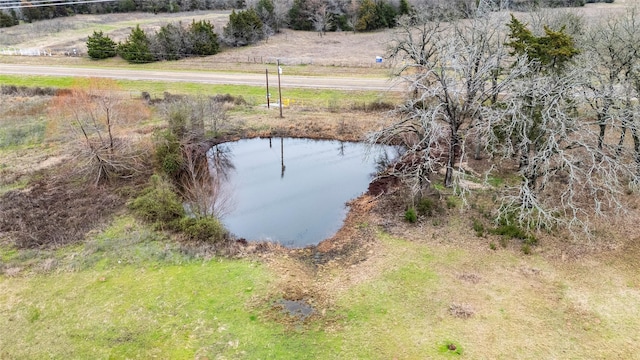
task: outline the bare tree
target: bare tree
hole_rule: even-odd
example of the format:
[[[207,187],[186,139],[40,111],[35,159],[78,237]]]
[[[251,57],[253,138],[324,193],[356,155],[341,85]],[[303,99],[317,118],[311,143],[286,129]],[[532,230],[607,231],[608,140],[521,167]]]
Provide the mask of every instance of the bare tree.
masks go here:
[[[165,104],[162,111],[169,124],[172,132],[182,141],[186,143],[192,143],[203,139],[208,135],[215,136],[221,131],[225,130],[229,125],[226,113],[226,106],[224,98],[197,96],[199,97],[178,97]]]
[[[318,33],[322,37],[327,29],[330,25],[332,15],[329,11],[329,5],[323,1],[314,2],[313,6],[313,12],[308,16],[314,28]]]
[[[605,209],[621,208],[620,197],[624,185],[622,180],[629,172],[626,166],[597,147],[597,130],[588,121],[584,121],[579,110],[583,106],[582,98],[574,90],[580,87],[583,79],[580,68],[572,68],[562,73],[541,73],[536,71],[534,66],[530,73],[512,82],[506,90],[501,109],[496,108],[491,120],[494,152],[507,159],[517,152],[526,151],[526,163],[520,165],[518,173],[523,179],[518,186],[508,187],[503,198],[502,215],[515,216],[517,220],[531,227],[549,226],[560,223],[572,228],[576,224],[587,226],[583,219],[591,213],[602,214]],[[521,62],[518,66],[531,69],[531,63]]]
[[[286,26],[288,19],[288,12],[292,5],[292,0],[274,0],[274,20],[275,30],[277,34],[282,27]]]
[[[103,180],[115,177],[127,177],[137,173],[141,164],[141,157],[139,151],[135,149],[131,141],[119,131],[127,122],[135,121],[148,116],[148,111],[144,106],[141,101],[123,98],[121,94],[116,91],[117,87],[112,80],[99,79],[91,79],[87,89],[75,88],[69,92],[55,98],[51,111],[52,117],[63,123],[68,130],[71,137],[79,141],[79,145],[75,149],[82,164],[79,168],[95,177],[96,185]]]
[[[356,26],[358,19],[359,10],[360,4],[358,0],[350,0],[347,5],[346,8],[346,12],[348,24],[353,30],[354,34],[356,31]]]
[[[579,61],[587,78],[584,87],[584,95],[595,115],[599,129],[598,142],[598,150],[604,150],[607,128],[612,127],[620,129],[620,136],[616,152],[617,156],[621,154],[624,138],[631,121],[629,109],[630,100],[629,81],[633,76],[633,66],[637,59],[639,49],[637,44],[640,40],[640,23],[636,18],[635,10],[631,10],[625,17],[618,17],[610,18],[600,24],[590,27],[583,37],[581,43],[584,53]]]
[[[398,118],[392,124],[373,134],[370,141],[405,145],[406,151],[391,170],[408,184],[415,195],[429,184],[431,176],[440,168],[445,168],[445,186],[455,185],[456,174],[464,174],[462,164],[470,139],[480,143],[500,163],[517,165],[516,156],[520,158],[516,172],[522,180],[517,184],[508,184],[501,192],[502,206],[498,216],[533,228],[561,224],[573,229],[577,225],[587,229],[589,215],[603,215],[607,210],[622,209],[621,199],[627,182],[634,175],[626,155],[620,156],[600,145],[600,128],[586,118],[584,110],[598,98],[584,89],[594,88],[593,78],[584,76],[584,68],[576,66],[576,57],[580,52],[563,25],[557,30],[544,25],[538,36],[513,16],[506,29],[507,20],[497,15],[487,16],[486,8],[491,8],[492,2],[481,2],[474,17],[468,20],[445,23],[436,21],[402,20],[388,55],[399,64],[398,75],[408,83],[408,101],[393,114]],[[640,128],[635,121],[629,123],[636,150],[640,151]],[[615,82],[620,83],[627,76],[634,77],[632,70],[615,72]],[[640,152],[636,152],[635,163],[640,172]],[[637,90],[640,91],[640,66],[638,72]],[[621,106],[628,102],[624,98],[619,102]],[[617,56],[627,56],[622,50]]]
[[[454,168],[465,158],[465,138],[483,121],[481,108],[486,104],[495,101],[502,88],[519,74],[513,71],[501,76],[507,55],[503,45],[506,41],[502,28],[505,22],[500,16],[489,16],[489,3],[481,2],[474,17],[468,21],[459,21],[447,23],[405,18],[401,20],[388,54],[400,64],[397,74],[408,84],[410,97],[398,111],[399,121],[373,135],[372,141],[390,143],[401,139],[409,150],[405,155],[405,161],[414,165],[402,167],[410,174],[425,176],[444,166],[445,170],[445,186],[450,187],[454,185]],[[427,184],[429,179],[424,178],[420,182]]]

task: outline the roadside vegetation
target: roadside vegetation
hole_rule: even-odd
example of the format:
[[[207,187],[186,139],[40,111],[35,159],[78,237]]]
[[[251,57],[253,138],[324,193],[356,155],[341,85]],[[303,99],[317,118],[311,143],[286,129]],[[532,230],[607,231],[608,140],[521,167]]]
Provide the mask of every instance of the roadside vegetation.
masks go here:
[[[0,358],[305,358],[309,359],[522,358],[627,358],[640,350],[636,329],[640,327],[640,248],[635,228],[638,216],[637,61],[639,32],[635,10],[589,25],[572,12],[497,13],[491,3],[484,1],[461,23],[414,13],[398,18],[385,61],[407,85],[406,94],[326,90],[286,89],[284,118],[265,106],[265,89],[253,87],[97,79],[0,76]],[[209,152],[213,145],[235,138],[292,136],[389,143],[405,147],[399,162],[380,159],[379,172],[366,193],[350,202],[343,228],[319,245],[288,250],[276,244],[235,239],[220,223],[231,207],[224,179],[234,167],[224,152]],[[120,46],[97,31],[90,40],[111,53]],[[155,34],[186,34],[190,29],[168,24]],[[254,6],[260,18],[278,7],[262,0]],[[172,64],[188,64],[192,59],[177,60]]]

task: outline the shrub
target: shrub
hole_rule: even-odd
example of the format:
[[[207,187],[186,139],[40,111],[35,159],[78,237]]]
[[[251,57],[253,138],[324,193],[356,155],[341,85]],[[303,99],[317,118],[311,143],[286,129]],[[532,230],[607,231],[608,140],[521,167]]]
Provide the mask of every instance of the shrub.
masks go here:
[[[129,204],[129,208],[133,211],[135,215],[147,221],[152,222],[161,228],[174,228],[177,221],[185,216],[185,211],[178,195],[174,192],[171,184],[161,176],[153,175],[150,180],[150,186],[143,190],[142,194],[135,199]]]
[[[526,231],[517,225],[513,215],[511,215],[504,218],[500,219],[498,226],[489,232],[495,235],[500,235],[504,236],[508,238],[512,238],[524,240],[529,236]]]
[[[518,226],[514,224],[502,224],[490,231],[492,234],[506,236],[504,237],[525,240],[528,236],[526,232]]]
[[[411,207],[406,210],[404,215],[405,221],[409,222],[410,223],[414,223],[417,221],[417,217],[416,210],[412,207]]]
[[[530,234],[524,240],[524,242],[525,244],[533,246],[537,245],[538,241],[538,239],[534,236]]]
[[[32,97],[39,96],[54,96],[58,93],[58,89],[47,87],[43,88],[39,87],[33,87],[9,85],[2,85],[0,88],[0,93],[3,95],[15,95]]]
[[[185,217],[180,220],[180,227],[182,232],[194,240],[199,241],[217,242],[222,241],[225,237],[226,231],[220,222],[216,219],[212,217],[201,217],[197,218]]]
[[[176,135],[170,131],[162,131],[156,141],[156,163],[161,172],[165,174],[171,178],[175,178],[182,168],[184,161],[183,159],[180,141]]]
[[[448,209],[452,209],[457,207],[458,203],[458,199],[457,198],[453,196],[449,196],[446,200],[446,205]]]
[[[472,222],[472,227],[477,237],[482,237],[484,234],[485,229],[484,226],[482,222],[476,219],[473,219]]]
[[[489,232],[496,235],[502,235],[505,242],[505,248],[506,246],[506,239],[518,239],[523,240],[524,244],[529,248],[536,245],[538,241],[536,237],[516,224],[513,219],[513,216],[510,216],[506,219],[501,219],[499,225],[495,228],[490,230]]]
[[[433,216],[434,212],[436,209],[436,205],[434,201],[432,199],[428,198],[423,198],[418,202],[417,207],[417,211],[420,215],[429,217]]]

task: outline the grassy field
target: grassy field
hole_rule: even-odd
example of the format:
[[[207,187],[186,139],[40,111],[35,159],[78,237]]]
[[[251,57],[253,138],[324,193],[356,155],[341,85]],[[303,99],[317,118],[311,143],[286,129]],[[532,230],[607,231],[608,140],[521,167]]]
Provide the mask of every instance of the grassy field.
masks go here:
[[[139,97],[142,92],[148,92],[152,98],[163,98],[165,91],[173,94],[204,95],[230,94],[236,97],[241,96],[252,106],[266,104],[265,88],[252,86],[238,85],[216,85],[208,84],[150,81],[116,80],[118,87],[120,91],[127,92],[133,97]],[[327,110],[332,107],[336,109],[356,107],[379,102],[396,103],[401,100],[401,94],[394,92],[356,91],[326,90],[292,88],[283,90],[283,104],[289,106],[319,108]],[[61,88],[80,87],[87,86],[85,81],[69,77],[0,75],[0,85],[11,85],[31,87],[44,87]],[[277,100],[277,89],[271,90],[272,102]]]
[[[473,219],[483,220],[492,205],[490,192],[469,198],[469,208],[456,203],[442,212],[410,224],[403,221],[403,214],[390,199],[365,197],[353,205],[344,227],[331,241],[342,242],[347,250],[320,245],[317,249],[282,249],[275,246],[236,252],[232,258],[214,254],[207,247],[181,240],[134,218],[123,205],[99,223],[79,241],[63,246],[17,248],[7,233],[0,232],[0,359],[80,358],[103,359],[429,359],[440,358],[497,359],[633,359],[640,351],[640,239],[636,230],[640,207],[630,198],[629,212],[597,225],[591,238],[541,233],[530,255],[523,254],[520,241],[474,231]],[[286,96],[293,100],[283,119],[261,106],[263,88],[135,81],[117,81],[121,91],[136,98],[143,90],[160,99],[165,91],[177,94],[241,94],[249,104],[229,109],[229,122],[253,135],[295,134],[357,140],[384,121],[384,113],[361,111],[359,103],[398,102],[373,92],[290,90]],[[13,195],[40,194],[41,182],[50,180],[49,175],[74,160],[68,145],[56,134],[48,117],[50,98],[0,95],[0,203]],[[378,53],[380,35],[329,34],[320,40],[315,33],[297,35],[289,32],[238,54],[226,54],[228,62],[216,62],[215,58],[152,65],[242,71],[248,67],[233,59],[290,50],[295,36],[305,39],[300,48],[321,42],[335,51],[356,41]],[[298,74],[366,73],[383,76],[385,69],[366,66],[368,51],[351,60],[340,60],[338,52],[322,56],[318,46],[312,64],[294,66]],[[185,14],[158,17],[136,14],[137,18],[125,18],[73,17],[91,26],[60,23],[60,32],[77,36],[77,40],[56,40],[63,44],[74,43],[94,25],[113,32],[123,24],[162,22]],[[72,78],[0,76],[0,84],[64,88],[79,85]],[[157,108],[145,122],[130,125],[132,138],[148,136],[165,125]],[[308,317],[286,310],[283,299],[313,310]],[[88,66],[88,59],[53,59],[42,62]],[[290,57],[300,62],[311,57],[301,50]],[[23,61],[19,58],[1,57],[0,62]],[[117,61],[103,66],[130,66]],[[25,46],[46,44],[24,40]],[[129,186],[124,186],[117,191],[126,195]],[[29,58],[25,62],[41,63],[41,59]],[[48,194],[65,193],[55,187]],[[351,66],[332,66],[343,61]],[[506,179],[494,178],[497,186]]]
[[[411,359],[461,356],[476,359],[602,358],[613,359],[633,358],[638,349],[640,278],[636,271],[637,252],[619,260],[613,256],[595,257],[563,263],[540,256],[526,256],[507,250],[493,251],[474,240],[476,248],[405,239],[378,232],[374,254],[356,267],[324,269],[313,280],[287,279],[294,271],[282,272],[283,261],[273,254],[263,259],[232,260],[219,258],[206,259],[177,248],[176,244],[126,216],[117,218],[106,230],[90,236],[84,244],[51,251],[29,253],[2,248],[2,263],[19,265],[31,262],[24,274],[0,277],[0,355],[4,358],[221,358],[244,359],[292,358],[307,359]],[[316,306],[312,315],[305,319],[282,312],[277,303],[287,295],[280,292],[283,282],[301,281],[299,285],[308,291],[307,301]],[[459,235],[453,226],[449,236]],[[313,299],[325,299],[315,304]]]

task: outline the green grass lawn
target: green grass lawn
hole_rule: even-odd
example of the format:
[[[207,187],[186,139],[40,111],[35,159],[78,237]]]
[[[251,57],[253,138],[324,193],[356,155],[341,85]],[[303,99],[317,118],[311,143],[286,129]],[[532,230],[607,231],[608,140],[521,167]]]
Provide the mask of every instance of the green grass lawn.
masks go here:
[[[28,275],[15,278],[0,277],[0,358],[159,358],[183,359],[196,357],[257,358],[311,358],[329,354],[340,341],[331,339],[314,324],[288,330],[273,318],[272,302],[278,300],[269,298],[270,283],[273,276],[261,263],[247,260],[204,259],[185,254],[130,218],[117,219],[112,226],[83,245],[52,251],[31,252],[2,248],[0,261],[9,266],[27,265]]]
[[[316,316],[304,322],[283,313],[272,305],[279,299],[273,292],[272,282],[277,276],[258,261],[217,259],[206,260],[182,253],[178,247],[129,217],[116,219],[111,226],[82,245],[51,251],[32,252],[3,248],[1,260],[7,266],[28,265],[24,275],[14,278],[0,277],[0,356],[11,358],[159,358],[185,359],[194,357],[248,359],[339,359],[410,358],[424,354],[438,354],[439,348],[436,343],[425,342],[416,348],[414,326],[422,323],[417,317],[426,316],[440,306],[421,295],[437,290],[439,282],[429,265],[433,258],[426,249],[412,248],[416,253],[397,262],[396,266],[368,283],[354,288],[342,295],[335,306],[324,316]],[[386,238],[387,246],[401,245],[398,240]]]
[[[149,81],[115,80],[121,90],[130,92],[132,96],[139,97],[142,91],[146,91],[154,98],[162,98],[164,93],[195,95],[206,95],[229,94],[237,97],[241,96],[251,105],[257,105],[265,103],[266,93],[263,87],[240,85],[223,85],[173,82]],[[292,106],[301,106],[347,108],[354,105],[369,104],[382,101],[395,103],[400,100],[399,94],[385,94],[375,91],[345,91],[324,89],[320,90],[314,89],[302,89],[293,88],[282,90],[283,103]],[[75,86],[85,87],[86,80],[70,77],[0,75],[0,85],[9,85],[33,87],[69,88]],[[272,103],[277,100],[277,89],[271,89]]]
[[[258,359],[421,359],[463,357],[478,359],[613,358],[631,358],[639,349],[636,330],[639,325],[637,274],[614,263],[590,263],[561,267],[537,256],[525,256],[513,251],[471,251],[453,247],[431,246],[379,233],[377,254],[369,261],[333,273],[336,282],[349,285],[330,295],[335,299],[322,315],[319,308],[306,322],[285,314],[274,305],[280,298],[277,275],[265,262],[246,259],[202,258],[127,216],[118,218],[102,232],[95,233],[83,244],[55,250],[31,251],[0,247],[0,263],[6,270],[0,278],[0,358],[17,358],[142,358],[190,359],[195,358]],[[23,271],[10,278],[7,269],[23,266]],[[350,274],[368,274],[357,281],[350,280]],[[591,266],[597,266],[599,273],[592,274]]]

